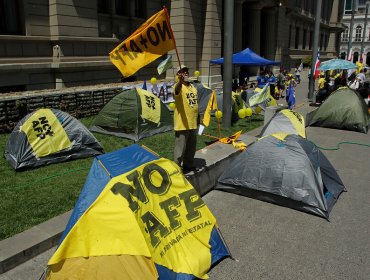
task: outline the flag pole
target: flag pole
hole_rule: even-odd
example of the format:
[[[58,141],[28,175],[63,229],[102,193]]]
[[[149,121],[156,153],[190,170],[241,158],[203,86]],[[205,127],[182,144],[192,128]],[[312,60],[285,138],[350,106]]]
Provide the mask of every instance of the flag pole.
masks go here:
[[[178,52],[175,38],[172,28],[171,24],[170,23],[170,19],[167,8],[165,7],[167,6],[163,6],[163,8],[165,11],[166,16],[167,20],[169,23],[170,31],[174,40],[175,49],[178,60],[179,66],[181,70],[181,63]]]

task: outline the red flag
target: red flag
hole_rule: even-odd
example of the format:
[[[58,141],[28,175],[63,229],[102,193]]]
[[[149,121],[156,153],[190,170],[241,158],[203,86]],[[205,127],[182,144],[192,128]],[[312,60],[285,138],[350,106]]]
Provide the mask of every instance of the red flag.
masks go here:
[[[316,63],[315,61],[314,76],[314,80],[316,80],[320,73],[319,69],[320,65],[320,54],[318,50],[317,56]]]

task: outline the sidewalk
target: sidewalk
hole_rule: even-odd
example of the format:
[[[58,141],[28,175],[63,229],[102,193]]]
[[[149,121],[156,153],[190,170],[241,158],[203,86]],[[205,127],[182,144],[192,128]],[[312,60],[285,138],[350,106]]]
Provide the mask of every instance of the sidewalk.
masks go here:
[[[196,157],[206,160],[206,167],[198,174],[190,174],[189,179],[201,195],[217,219],[221,230],[235,260],[228,259],[223,261],[209,272],[210,279],[366,279],[370,273],[370,218],[370,190],[369,186],[370,176],[368,169],[370,165],[370,148],[353,145],[344,145],[337,151],[323,151],[336,169],[348,191],[341,195],[331,214],[331,222],[309,214],[240,196],[218,191],[211,191],[218,177],[239,152],[230,145],[216,143],[197,152]],[[0,273],[14,266],[19,266],[0,276],[0,280],[29,279],[37,279],[54,250],[50,250],[22,265],[18,265],[55,245],[70,215],[69,212],[27,231],[0,242]],[[307,138],[322,147],[334,147],[339,141],[349,141],[370,144],[370,135],[362,133],[321,128],[307,127]],[[307,97],[307,81],[303,81],[297,88],[297,111],[304,115],[315,108],[309,107]],[[262,127],[242,135],[241,140],[248,144],[254,142]],[[278,103],[286,103],[282,99]]]

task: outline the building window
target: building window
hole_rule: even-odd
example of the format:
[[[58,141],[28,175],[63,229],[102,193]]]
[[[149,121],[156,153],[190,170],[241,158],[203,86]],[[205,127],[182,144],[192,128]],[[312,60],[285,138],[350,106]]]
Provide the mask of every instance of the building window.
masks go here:
[[[130,17],[146,18],[146,15],[145,10],[146,12],[145,0],[133,0],[127,1],[119,0],[115,0],[116,10],[116,14],[118,15]]]
[[[355,38],[355,42],[359,42],[361,41],[362,33],[362,28],[361,26],[357,26],[356,29]]]
[[[97,7],[98,13],[107,13],[105,14],[109,13],[109,1],[103,0],[98,0]]]
[[[340,57],[342,59],[346,59],[346,52],[341,52]]]
[[[348,41],[349,33],[349,29],[347,28],[345,28],[344,32],[342,34],[342,41],[344,41],[344,42]]]
[[[359,59],[359,53],[358,52],[354,52],[353,57],[353,63],[356,63]]]
[[[352,0],[346,0],[345,5],[345,14],[352,14]]]
[[[295,38],[295,49],[298,49],[299,47],[299,27],[296,27]]]
[[[291,39],[292,27],[293,26],[289,25],[289,32],[288,45],[289,49],[291,46]]]
[[[322,49],[323,45],[323,34],[320,34],[319,41],[319,47],[321,51],[323,48]]]
[[[18,1],[14,0],[0,0],[0,35],[22,35],[21,25],[20,24],[20,18]]]
[[[370,28],[369,30],[368,37],[368,41],[370,41]]]
[[[302,49],[305,49],[306,47],[306,43],[307,31],[305,28],[303,31]]]
[[[310,31],[309,34],[309,49],[312,50],[313,44],[313,31]]]
[[[137,0],[135,1],[131,1],[134,6],[134,16],[140,18],[146,18],[146,15],[145,10],[146,12],[145,1],[143,0]]]

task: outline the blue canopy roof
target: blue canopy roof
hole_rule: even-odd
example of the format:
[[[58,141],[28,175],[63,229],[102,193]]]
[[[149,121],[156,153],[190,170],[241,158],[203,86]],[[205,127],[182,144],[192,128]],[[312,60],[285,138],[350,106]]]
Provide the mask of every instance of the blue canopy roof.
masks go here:
[[[248,48],[247,48],[242,51],[234,54],[233,53],[232,60],[232,64],[236,65],[257,66],[274,65],[278,65],[282,62],[278,62],[270,60],[263,58]],[[210,60],[210,64],[223,64],[224,62],[224,58],[220,58],[216,59]]]

